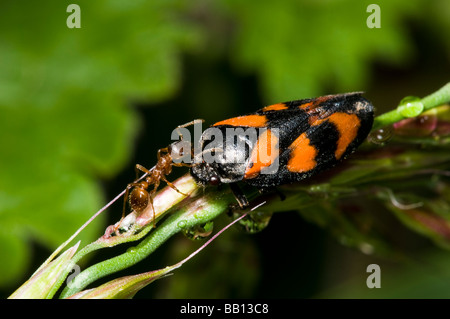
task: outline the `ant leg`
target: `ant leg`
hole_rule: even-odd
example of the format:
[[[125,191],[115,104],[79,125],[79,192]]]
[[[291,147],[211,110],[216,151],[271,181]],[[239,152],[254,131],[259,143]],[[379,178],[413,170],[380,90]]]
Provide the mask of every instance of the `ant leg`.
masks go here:
[[[174,190],[178,192],[180,194],[184,196],[188,196],[188,195],[180,191],[174,184],[167,180],[165,176],[162,176],[161,178],[165,183],[166,181],[166,184]]]
[[[149,197],[149,203],[152,209],[153,217],[152,221],[153,227],[154,228],[156,228],[156,222],[155,224],[156,216],[156,215],[153,203],[153,199],[152,194],[149,193],[148,195]]]
[[[124,196],[123,211],[122,215],[122,219],[124,218],[126,210],[126,206],[128,198],[130,194],[130,190],[134,187],[139,186],[141,185],[138,183],[131,183],[127,185],[126,190]]]
[[[122,217],[120,221],[124,218],[126,209],[127,201],[130,191],[131,188],[133,187],[132,184],[128,184],[126,188],[126,190],[124,196],[123,209],[122,213]],[[120,222],[119,223],[120,225]]]
[[[180,128],[185,128],[192,125],[203,123],[206,121],[202,119],[196,119],[194,120],[189,122],[182,125],[177,126],[176,129],[177,131]],[[180,133],[179,134],[182,138],[182,134]]]
[[[130,190],[134,187],[140,185],[137,183],[131,183],[127,185],[126,190],[124,194],[124,198],[122,215],[121,218],[117,224],[116,229],[115,227],[114,232],[116,232],[125,216],[127,201],[129,196]]]
[[[202,119],[197,119],[190,122],[177,126],[174,130],[178,136],[178,141],[175,142],[171,145],[182,145],[183,150],[186,150],[183,148],[187,147],[190,149],[191,157],[192,159],[194,155],[194,149],[192,143],[189,141],[184,141],[183,135],[180,129],[185,128],[192,125],[199,124],[203,123],[205,121]],[[175,139],[176,137],[172,135],[172,139]],[[185,146],[187,142],[188,146]],[[186,166],[190,166],[188,165],[183,165]]]
[[[152,191],[148,193],[149,198],[149,202],[151,206],[153,214],[153,218],[152,222],[153,224],[153,228],[157,227],[156,226],[155,222],[156,218],[156,214],[153,203],[153,196],[156,192],[159,186],[160,182],[159,180],[156,180],[154,184],[154,188]]]
[[[150,193],[151,195],[155,194],[160,184],[160,180],[158,179],[156,180],[155,180],[154,184],[154,188]]]
[[[137,177],[138,177],[139,171],[149,175],[153,172],[152,171],[139,164],[136,164],[135,169]]]
[[[194,120],[189,122],[182,125],[177,126],[175,129],[180,139],[180,141],[183,141],[183,136],[179,129],[181,128],[185,128],[192,125],[204,123],[206,121],[202,119],[196,119]]]

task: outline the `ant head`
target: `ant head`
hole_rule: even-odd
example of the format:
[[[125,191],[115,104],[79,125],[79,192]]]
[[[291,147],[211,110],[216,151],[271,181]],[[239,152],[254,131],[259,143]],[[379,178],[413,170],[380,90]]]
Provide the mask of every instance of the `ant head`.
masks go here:
[[[137,186],[135,187],[134,187],[130,193],[129,198],[129,203],[131,208],[138,213],[142,212],[148,205],[149,203],[149,194],[146,189],[142,187]]]

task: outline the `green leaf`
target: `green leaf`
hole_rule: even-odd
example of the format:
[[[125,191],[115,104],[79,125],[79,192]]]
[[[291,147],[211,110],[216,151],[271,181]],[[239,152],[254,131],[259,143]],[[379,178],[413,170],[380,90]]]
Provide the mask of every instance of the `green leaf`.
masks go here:
[[[54,293],[54,285],[61,279],[60,277],[67,275],[67,268],[71,263],[71,259],[78,248],[80,241],[78,243],[61,254],[56,260],[52,261],[44,267],[31,276],[32,277],[14,292],[9,298],[12,299],[42,299],[51,298]]]
[[[162,269],[141,274],[122,277],[113,280],[95,288],[82,291],[69,297],[69,299],[132,299],[136,293],[143,288],[154,281],[166,275],[171,271],[181,266],[177,264],[173,266],[169,266]]]

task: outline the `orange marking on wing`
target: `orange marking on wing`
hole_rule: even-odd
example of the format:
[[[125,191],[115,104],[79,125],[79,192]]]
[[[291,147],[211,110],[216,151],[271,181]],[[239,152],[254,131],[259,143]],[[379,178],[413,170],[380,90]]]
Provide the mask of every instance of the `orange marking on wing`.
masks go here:
[[[289,108],[283,103],[279,103],[277,104],[271,105],[263,108],[262,111],[277,111],[287,109]]]
[[[334,113],[328,117],[329,121],[335,124],[340,136],[337,143],[337,148],[335,154],[336,159],[340,159],[346,150],[349,145],[356,137],[361,123],[359,119],[356,114],[338,113]]]
[[[316,114],[315,115],[311,115],[308,119],[308,122],[310,126],[314,126],[319,125],[328,119],[326,118],[321,118],[320,115]]]
[[[262,169],[271,165],[279,155],[279,151],[277,146],[278,142],[278,137],[274,134],[268,129],[260,135],[256,144],[252,151],[249,162],[250,164],[245,173],[244,179],[249,179],[254,178],[259,175]]]
[[[245,116],[241,116],[229,119],[215,123],[213,126],[226,125],[234,126],[253,127],[265,127],[267,123],[267,118],[263,115],[249,115]]]
[[[325,95],[327,96],[323,96],[315,98],[313,102],[314,102],[314,105],[318,105],[323,103],[335,97],[335,95]]]
[[[309,103],[305,103],[298,106],[298,108],[305,110],[309,109],[312,105],[313,107],[313,102],[307,102]]]
[[[302,133],[291,145],[289,148],[291,149],[291,156],[287,164],[288,170],[295,173],[300,173],[308,171],[312,169],[317,165],[316,158],[318,152],[315,147],[310,145],[310,141],[306,134],[307,133]]]

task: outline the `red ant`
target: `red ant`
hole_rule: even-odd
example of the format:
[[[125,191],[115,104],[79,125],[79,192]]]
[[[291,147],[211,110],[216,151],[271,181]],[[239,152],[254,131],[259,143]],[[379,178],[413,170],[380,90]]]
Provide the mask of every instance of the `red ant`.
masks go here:
[[[174,184],[167,180],[166,176],[172,172],[172,166],[180,167],[185,166],[191,167],[191,163],[184,163],[180,161],[187,155],[185,151],[188,145],[192,156],[192,146],[187,141],[183,141],[183,135],[177,131],[180,139],[167,147],[158,150],[157,155],[157,163],[152,169],[148,169],[137,163],[135,168],[138,176],[139,171],[146,173],[147,175],[143,181],[135,181],[127,185],[124,197],[123,211],[122,218],[123,219],[125,215],[127,200],[131,208],[139,214],[150,204],[152,208],[154,217],[155,219],[155,213],[153,205],[153,196],[156,192],[162,179],[170,187],[179,193],[185,196],[189,196],[181,192]],[[175,130],[203,122],[203,120],[195,120],[179,126]],[[151,185],[155,185],[152,190],[148,190]],[[154,220],[153,221],[153,225],[155,228]]]

